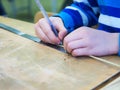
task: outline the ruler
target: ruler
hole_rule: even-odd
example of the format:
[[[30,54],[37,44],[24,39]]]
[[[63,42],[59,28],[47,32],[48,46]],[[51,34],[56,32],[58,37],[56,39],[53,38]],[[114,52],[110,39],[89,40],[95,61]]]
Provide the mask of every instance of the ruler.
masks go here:
[[[66,52],[62,46],[60,45],[54,45],[49,43],[45,43],[43,42],[37,37],[24,33],[19,30],[16,29],[7,25],[0,23],[0,28],[1,28],[8,31],[23,37],[38,43],[43,44],[50,47],[65,53]]]
[[[38,43],[43,44],[50,47],[62,52],[66,53],[66,51],[62,45],[54,45],[49,43],[45,43],[41,41],[38,37],[33,36],[22,32],[21,31],[14,28],[1,23],[0,24],[0,28],[2,28],[8,31],[23,37]],[[107,60],[97,57],[90,55],[89,57],[101,62],[114,66],[120,68],[120,65],[109,61],[110,60]]]

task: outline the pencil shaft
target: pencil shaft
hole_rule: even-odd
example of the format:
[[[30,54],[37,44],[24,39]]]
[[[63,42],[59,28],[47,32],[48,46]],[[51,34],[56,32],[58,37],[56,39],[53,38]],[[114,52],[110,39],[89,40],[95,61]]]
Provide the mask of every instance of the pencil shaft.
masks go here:
[[[58,33],[54,26],[50,20],[45,10],[39,0],[35,0],[35,1],[37,5],[41,11],[45,19],[46,19],[50,26],[52,30],[56,37],[58,37]]]

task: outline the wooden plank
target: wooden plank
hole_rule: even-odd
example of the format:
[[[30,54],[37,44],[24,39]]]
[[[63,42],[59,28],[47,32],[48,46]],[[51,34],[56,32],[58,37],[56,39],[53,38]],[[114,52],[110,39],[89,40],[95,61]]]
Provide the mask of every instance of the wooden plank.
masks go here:
[[[120,90],[120,77],[118,78],[103,88],[100,90]]]
[[[5,90],[9,88],[14,89],[16,89],[14,85],[18,85],[16,87],[18,90],[22,88],[26,90],[32,89],[53,90],[65,90],[69,88],[69,90],[74,90],[72,89],[79,90],[88,90],[105,80],[112,75],[118,72],[119,69],[91,59],[86,57],[74,58],[66,54],[60,52],[48,47],[35,43],[34,42],[21,37],[13,34],[4,30],[2,30],[1,35],[3,35],[3,39],[1,36],[1,42],[3,42],[2,46],[6,47],[4,48],[2,47],[0,51],[0,67],[1,71],[0,73],[6,77],[2,77],[2,80],[7,83],[8,81],[8,85],[6,88],[6,84],[1,90]],[[5,42],[4,40],[4,36],[10,36],[10,38],[5,38]],[[1,85],[2,81],[0,84]]]
[[[35,37],[34,24],[32,23],[27,23],[24,21],[13,19],[5,17],[1,17],[0,15],[0,23],[2,23],[8,25],[12,27],[14,27],[19,30],[24,32],[25,33],[29,33],[27,34],[34,35]]]
[[[89,90],[95,87],[100,84],[104,81],[108,79],[112,76],[119,72],[119,68],[100,62],[88,57],[81,57],[75,58],[70,55],[61,52],[51,48],[34,42],[9,32],[2,29],[0,29],[0,80],[0,89],[3,90],[16,90],[14,89],[21,90]],[[13,27],[19,29],[23,32],[28,32],[29,34],[33,34],[34,30],[33,28],[29,29],[29,32],[27,28],[28,27],[33,27],[33,24],[15,20],[6,18],[5,21],[0,19],[0,23],[1,22],[7,23],[7,25],[15,26]],[[119,63],[120,65],[120,58],[116,56],[109,56],[107,57],[102,57],[115,63]],[[19,23],[23,23],[21,24],[19,26]],[[21,29],[23,26],[22,31]]]

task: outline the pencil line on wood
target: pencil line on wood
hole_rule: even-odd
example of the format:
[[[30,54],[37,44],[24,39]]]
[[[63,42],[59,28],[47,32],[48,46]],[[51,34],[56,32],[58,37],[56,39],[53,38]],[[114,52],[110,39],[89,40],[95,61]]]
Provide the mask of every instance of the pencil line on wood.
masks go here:
[[[94,59],[105,63],[108,64],[115,66],[120,68],[120,65],[116,64],[117,63],[113,63],[104,59],[90,55],[89,57],[93,58]]]

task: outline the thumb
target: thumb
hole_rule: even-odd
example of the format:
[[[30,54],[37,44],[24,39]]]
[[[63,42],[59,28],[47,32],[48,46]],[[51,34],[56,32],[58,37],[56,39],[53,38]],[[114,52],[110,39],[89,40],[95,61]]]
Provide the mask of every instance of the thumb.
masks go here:
[[[55,27],[58,31],[59,32],[58,36],[60,40],[63,40],[67,33],[67,30],[64,25],[61,19],[59,19],[59,25],[58,22],[56,26],[55,24]]]
[[[67,33],[67,29],[65,27],[61,18],[57,17],[52,17],[51,20],[53,24],[57,30],[59,32],[58,37],[60,40],[63,40]]]
[[[60,31],[58,36],[60,40],[63,40],[64,38],[67,34],[67,30],[65,29],[64,29]]]

